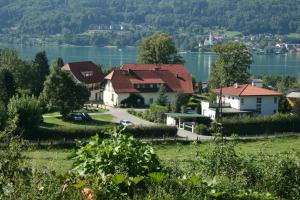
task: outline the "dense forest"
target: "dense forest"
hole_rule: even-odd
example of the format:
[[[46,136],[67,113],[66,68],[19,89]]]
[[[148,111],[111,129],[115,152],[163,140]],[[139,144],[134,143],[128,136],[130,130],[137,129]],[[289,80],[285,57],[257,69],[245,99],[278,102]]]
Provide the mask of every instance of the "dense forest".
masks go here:
[[[86,33],[90,30],[98,30],[90,40],[97,44],[110,44],[109,37],[119,38],[119,43],[133,44],[141,38],[156,31],[162,31],[170,33],[180,40],[181,37],[194,37],[198,34],[203,34],[207,28],[215,27],[233,31],[239,31],[245,34],[270,33],[278,34],[295,33],[300,32],[300,0],[191,0],[118,0],[78,0],[74,1],[66,0],[1,0],[0,5],[0,25],[2,33],[9,34],[16,36],[22,35],[39,36],[45,37],[50,35],[61,34],[68,37],[68,43],[72,43],[72,39],[76,33],[75,41],[82,40],[78,34]],[[102,32],[99,30],[118,30],[124,33],[112,33]],[[83,44],[88,41],[82,41]]]

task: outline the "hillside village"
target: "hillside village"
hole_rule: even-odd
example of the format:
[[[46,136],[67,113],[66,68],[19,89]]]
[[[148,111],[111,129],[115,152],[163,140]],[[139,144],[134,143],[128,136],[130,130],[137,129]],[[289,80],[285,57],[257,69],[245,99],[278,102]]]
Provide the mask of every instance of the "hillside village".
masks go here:
[[[72,74],[74,80],[87,86],[91,94],[88,103],[98,107],[105,107],[113,109],[124,109],[128,108],[131,110],[142,108],[148,109],[152,104],[156,104],[159,97],[159,93],[161,86],[166,88],[165,96],[167,100],[167,104],[171,105],[175,103],[176,99],[176,95],[181,94],[189,96],[189,98],[199,95],[205,96],[209,93],[201,93],[194,91],[197,89],[192,80],[192,76],[183,64],[125,64],[104,76],[102,69],[90,61],[83,61],[81,62],[67,63],[61,68]],[[286,98],[292,107],[299,95],[295,96],[298,93],[294,92],[286,96],[281,93],[268,88],[263,88],[263,81],[259,79],[254,79],[248,84],[242,84],[236,83],[229,87],[219,88],[214,91],[216,95],[215,99],[211,102],[204,99],[198,102],[201,110],[197,112],[197,107],[192,106],[174,113],[170,116],[171,109],[166,112],[162,121],[169,125],[175,125],[181,129],[184,125],[192,127],[188,131],[195,133],[195,128],[198,124],[196,119],[207,117],[214,121],[221,114],[223,118],[242,117],[272,116],[279,112],[279,102],[281,98]],[[175,115],[186,114],[183,118]],[[292,97],[295,97],[293,102]]]

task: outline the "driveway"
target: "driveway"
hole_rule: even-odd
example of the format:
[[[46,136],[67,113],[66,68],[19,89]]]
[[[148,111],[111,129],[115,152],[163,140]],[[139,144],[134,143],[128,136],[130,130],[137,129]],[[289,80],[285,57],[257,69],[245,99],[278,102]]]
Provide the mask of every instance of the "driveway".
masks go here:
[[[132,115],[127,112],[127,109],[121,108],[116,108],[108,107],[109,111],[104,113],[110,114],[114,117],[112,121],[118,123],[122,120],[128,120],[135,124],[136,125],[145,125],[149,126],[151,125],[155,125],[155,123],[150,122],[137,117]]]
[[[116,108],[108,107],[109,111],[104,113],[110,114],[114,117],[112,121],[118,123],[121,121],[119,120],[123,120],[125,119],[130,121],[136,125],[142,125],[147,126],[156,125],[156,124],[137,117],[132,115],[127,112],[127,109],[121,108]],[[213,137],[209,136],[202,136],[182,129],[178,129],[178,131],[177,135],[180,137],[187,138],[187,140],[191,140],[193,141],[198,139],[199,140],[209,140]],[[142,111],[144,110],[139,110]]]

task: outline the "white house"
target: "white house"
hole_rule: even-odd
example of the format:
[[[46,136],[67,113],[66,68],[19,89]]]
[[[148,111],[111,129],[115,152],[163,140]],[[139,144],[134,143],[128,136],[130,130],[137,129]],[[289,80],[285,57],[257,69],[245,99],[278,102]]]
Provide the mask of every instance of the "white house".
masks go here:
[[[167,88],[167,94],[169,102],[171,102],[175,100],[176,93],[184,93],[191,94],[193,93],[192,78],[190,74],[182,64],[166,65],[142,64],[125,64],[119,69],[115,70],[105,77],[104,89],[103,94],[103,104],[110,106],[119,106],[125,102],[131,95],[135,95],[141,98],[139,103],[141,103],[145,105],[149,105],[156,102],[158,98],[158,92],[159,88],[163,85]]]
[[[223,116],[230,115],[237,115],[242,116],[248,114],[266,116],[271,115],[278,112],[279,99],[282,94],[278,92],[268,89],[258,87],[253,84],[246,84],[240,85],[236,84],[231,87],[222,88],[222,112]],[[215,121],[216,115],[216,111],[218,107],[219,110],[219,100],[221,89],[216,89],[217,97],[216,104],[212,104],[207,102],[202,102],[202,115],[210,117]]]
[[[65,64],[62,68],[62,70],[72,74],[73,78],[77,83],[81,83],[85,85],[88,89],[90,91],[91,95],[89,99],[90,102],[96,102],[101,101],[101,83],[104,79],[104,75],[100,67],[97,66],[97,65],[90,61],[84,61],[80,62],[74,62]]]

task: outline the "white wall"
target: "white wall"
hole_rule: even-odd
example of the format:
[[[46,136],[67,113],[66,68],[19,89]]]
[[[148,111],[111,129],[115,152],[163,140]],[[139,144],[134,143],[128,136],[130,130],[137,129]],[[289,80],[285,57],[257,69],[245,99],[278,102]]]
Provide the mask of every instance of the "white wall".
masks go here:
[[[236,109],[240,109],[240,97],[227,95],[223,95],[224,97],[222,98],[222,102],[227,103],[229,103],[231,107]],[[218,98],[217,101],[218,103]]]
[[[122,101],[127,98],[128,98],[130,94],[128,93],[121,93],[117,94],[114,90],[113,86],[110,80],[107,80],[104,91],[103,92],[103,102],[105,105],[112,106],[119,106],[121,102]],[[154,104],[157,101],[158,97],[158,92],[154,92],[156,93],[139,93],[140,95],[144,97],[145,103],[146,105],[150,105],[151,104],[150,99],[152,99]],[[174,93],[167,93],[169,103],[170,102],[174,102],[176,94]]]
[[[226,95],[225,94],[223,99],[222,97],[222,101],[226,103],[229,103],[231,107],[236,109],[243,110],[256,110],[257,100],[257,98],[262,98],[261,109],[261,115],[265,116],[274,114],[274,111],[278,112],[279,98],[277,95],[277,99],[277,103],[274,103],[274,99],[276,96],[247,96],[241,97]],[[244,99],[244,103],[242,105],[242,99]],[[218,96],[217,98],[217,103],[218,101]]]
[[[168,126],[176,126],[176,119],[172,117],[168,116],[167,117],[167,121],[166,122]]]
[[[244,99],[244,104],[241,104],[241,110],[256,110],[256,106],[257,98],[260,97],[262,98],[261,109],[261,115],[265,116],[274,114],[274,111],[278,112],[279,98],[277,95],[277,103],[274,102],[274,100],[275,96],[252,96],[250,97],[243,97]]]
[[[200,113],[204,116],[209,117],[213,120],[215,120],[216,116],[216,111],[209,108],[209,102],[202,101],[201,104],[202,113]]]
[[[92,101],[97,101],[101,99],[101,94],[100,89],[98,90],[94,90],[90,91],[91,94],[89,100]],[[97,93],[98,95],[98,96],[96,95]],[[97,96],[97,98],[95,97]]]

